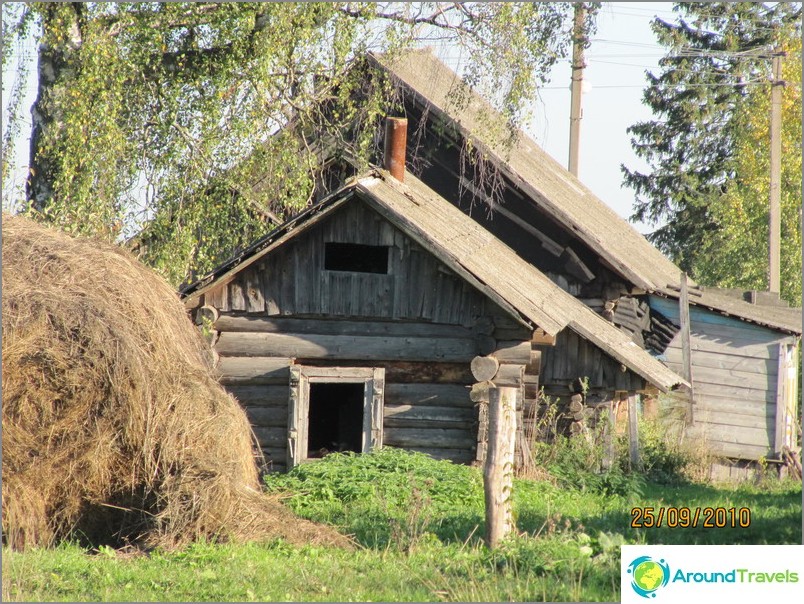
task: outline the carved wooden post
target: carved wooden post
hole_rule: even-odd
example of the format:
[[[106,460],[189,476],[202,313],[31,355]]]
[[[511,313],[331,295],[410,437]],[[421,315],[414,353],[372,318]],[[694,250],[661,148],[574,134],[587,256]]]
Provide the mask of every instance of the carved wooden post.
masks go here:
[[[516,408],[517,388],[504,386],[489,388],[489,412],[488,449],[484,469],[484,484],[486,511],[486,544],[492,548],[496,547],[513,530],[512,501],[512,490],[516,421]]]

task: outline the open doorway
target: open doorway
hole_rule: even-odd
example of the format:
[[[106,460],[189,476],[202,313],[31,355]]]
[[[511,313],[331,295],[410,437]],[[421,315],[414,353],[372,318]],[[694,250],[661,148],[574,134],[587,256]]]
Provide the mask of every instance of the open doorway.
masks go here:
[[[362,446],[364,415],[364,383],[330,383],[310,383],[309,406],[308,449],[307,457],[312,459],[323,457],[329,453],[346,451],[361,452]]]
[[[290,366],[288,421],[288,451],[287,464],[288,470],[308,460],[314,460],[336,451],[350,451],[365,453],[382,447],[383,433],[384,369],[373,367],[320,367],[294,364]]]

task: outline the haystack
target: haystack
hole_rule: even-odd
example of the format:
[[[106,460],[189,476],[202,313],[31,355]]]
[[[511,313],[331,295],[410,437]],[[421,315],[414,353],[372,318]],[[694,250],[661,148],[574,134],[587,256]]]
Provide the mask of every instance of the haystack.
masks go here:
[[[94,241],[72,238],[23,218],[4,216],[2,228],[2,525],[4,541],[14,547],[45,546],[67,537],[93,544],[138,544],[176,546],[195,539],[256,539],[283,537],[293,542],[345,545],[348,540],[334,531],[293,517],[281,504],[260,492],[251,431],[244,412],[216,381],[210,367],[210,351],[167,282],[119,248]]]

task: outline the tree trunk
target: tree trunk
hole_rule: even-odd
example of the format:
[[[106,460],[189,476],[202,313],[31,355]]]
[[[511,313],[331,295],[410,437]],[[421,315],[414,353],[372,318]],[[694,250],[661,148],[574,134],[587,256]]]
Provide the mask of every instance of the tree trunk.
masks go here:
[[[44,211],[53,195],[53,184],[57,174],[57,162],[54,153],[46,150],[46,141],[54,137],[53,130],[60,128],[63,122],[61,108],[56,96],[56,86],[74,72],[83,41],[80,24],[82,8],[81,3],[46,3],[42,13],[43,35],[38,54],[38,84],[37,97],[32,107],[32,130],[30,143],[29,172],[26,184],[26,198],[30,207],[39,212]],[[53,30],[57,28],[66,35],[58,40]],[[67,20],[68,28],[57,22]]]

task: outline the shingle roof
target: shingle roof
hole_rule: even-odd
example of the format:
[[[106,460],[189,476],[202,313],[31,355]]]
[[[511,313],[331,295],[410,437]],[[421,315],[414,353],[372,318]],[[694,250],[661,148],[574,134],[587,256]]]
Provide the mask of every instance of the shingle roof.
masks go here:
[[[433,115],[457,127],[461,135],[486,151],[490,160],[539,207],[569,231],[585,242],[616,272],[639,288],[671,297],[678,297],[677,289],[668,286],[679,283],[681,270],[649,242],[523,132],[518,131],[512,147],[498,136],[503,118],[490,104],[466,85],[459,77],[428,50],[416,50],[390,56],[372,55],[377,64],[391,75],[393,80]],[[755,305],[705,291],[702,295],[692,297],[689,302],[772,328],[801,334],[801,309],[773,308]]]
[[[623,333],[566,292],[469,217],[409,174],[404,185],[379,170],[345,186],[322,202],[267,236],[237,258],[183,291],[188,303],[208,289],[233,276],[286,239],[304,231],[306,224],[331,211],[353,195],[357,195],[415,241],[501,306],[533,327],[538,327],[553,335],[566,328],[570,328],[658,388],[665,391],[683,382],[681,378],[635,344]]]

